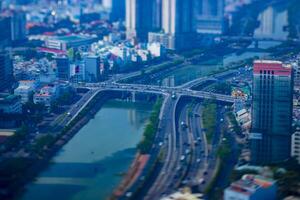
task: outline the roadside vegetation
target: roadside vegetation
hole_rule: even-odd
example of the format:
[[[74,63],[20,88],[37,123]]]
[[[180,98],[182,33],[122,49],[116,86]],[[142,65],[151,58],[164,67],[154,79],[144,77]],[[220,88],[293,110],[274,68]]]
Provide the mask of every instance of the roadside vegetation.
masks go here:
[[[215,172],[209,184],[205,189],[205,193],[209,199],[222,199],[224,189],[230,184],[232,179],[231,177],[239,177],[243,175],[236,173],[233,174],[234,165],[233,163],[237,162],[238,155],[240,154],[240,147],[238,146],[231,146],[232,144],[232,140],[234,140],[234,136],[229,132],[227,130],[229,124],[231,124],[229,118],[227,117],[225,121],[225,124],[222,125],[221,130],[221,140],[218,147],[216,152],[217,158],[217,162]]]
[[[184,62],[183,59],[179,59],[172,61],[168,61],[164,63],[153,66],[148,69],[143,69],[141,70],[141,74],[137,76],[123,80],[120,82],[127,83],[131,83],[141,79],[155,73],[160,72],[166,70],[168,70],[173,67],[182,64]]]
[[[227,139],[228,138],[223,138],[223,139],[219,147],[218,146],[217,155],[221,160],[226,159],[226,158],[231,152],[230,144],[229,143]]]
[[[153,110],[150,116],[150,117],[149,121],[144,130],[143,137],[142,141],[137,145],[137,147],[141,154],[148,154],[150,151],[153,144],[156,133],[158,129],[159,117],[160,111],[162,104],[162,100],[160,97],[156,102],[154,106],[153,105]]]
[[[230,83],[226,82],[221,82],[223,83],[216,83],[213,87],[216,93],[224,94],[227,95],[231,95],[232,87]]]
[[[219,159],[216,164],[217,165],[216,167],[214,176],[212,177],[209,183],[204,190],[204,194],[210,198],[211,199],[212,199],[211,196],[215,196],[216,195],[212,194],[214,189],[215,189],[214,187],[216,183],[217,178],[220,174],[222,166],[222,164]]]
[[[204,191],[205,194],[208,195],[209,199],[221,199],[222,197],[223,188],[217,187],[216,188],[217,178],[218,180],[222,169],[226,163],[229,156],[232,152],[230,145],[228,141],[228,135],[224,134],[226,130],[222,129],[222,135],[224,136],[220,143],[218,148],[217,151],[217,156],[218,160],[216,165],[215,173],[210,182],[207,186]]]
[[[27,126],[26,125],[22,125],[19,129],[16,130],[13,136],[9,137],[7,141],[6,141],[4,145],[5,147],[6,148],[2,148],[6,150],[4,151],[7,151],[13,148],[21,142],[19,141],[21,141],[25,138],[28,133],[28,131],[29,131]],[[0,153],[2,153],[2,149],[0,151]]]
[[[28,151],[28,157],[24,154],[25,157],[19,158],[9,158],[4,161],[0,163],[0,199],[12,199],[13,195],[19,192],[18,189],[26,182],[32,179],[41,168],[45,167],[49,161],[49,157],[58,150],[59,145],[56,145],[56,142],[61,139],[65,136],[72,137],[73,133],[74,135],[78,129],[88,121],[90,115],[93,115],[94,111],[100,107],[99,99],[104,97],[100,92],[80,113],[69,125],[55,133],[52,132],[46,133],[37,138],[32,144],[24,144],[24,148]],[[10,138],[6,143],[7,147],[12,149],[16,147],[16,145],[23,145],[21,142],[26,136],[29,132],[28,126],[24,125],[14,133],[16,134]],[[37,116],[37,119],[41,114],[37,108],[41,108],[43,105],[29,104],[25,106],[30,109],[29,112],[30,115]]]
[[[207,141],[210,144],[212,140],[213,136],[215,132],[217,121],[216,116],[217,106],[215,102],[211,101],[205,101],[203,104],[203,115],[202,113],[203,119],[203,126],[205,130]]]
[[[233,112],[228,112],[227,115],[228,118],[230,123],[233,125],[233,129],[236,134],[241,134],[242,132],[242,130],[235,117]]]

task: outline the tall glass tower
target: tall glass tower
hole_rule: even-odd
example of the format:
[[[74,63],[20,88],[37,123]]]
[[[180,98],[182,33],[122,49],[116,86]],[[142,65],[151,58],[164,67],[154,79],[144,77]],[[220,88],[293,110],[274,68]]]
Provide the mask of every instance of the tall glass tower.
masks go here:
[[[146,42],[148,38],[148,33],[154,29],[155,28],[154,17],[154,6],[155,0],[126,0],[126,30],[127,28],[126,37],[129,39],[135,38],[140,42]]]
[[[253,89],[252,112],[252,130],[250,136],[251,160],[252,164],[262,164],[260,165],[282,162],[290,157],[291,135],[292,111],[293,85],[293,75],[291,66],[287,66],[278,61],[259,60],[254,62],[253,79]]]

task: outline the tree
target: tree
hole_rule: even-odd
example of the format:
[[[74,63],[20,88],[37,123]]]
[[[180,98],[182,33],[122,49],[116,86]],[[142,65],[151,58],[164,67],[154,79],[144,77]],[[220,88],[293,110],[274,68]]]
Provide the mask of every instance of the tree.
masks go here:
[[[75,56],[75,60],[81,61],[82,59],[81,53],[78,51],[76,51]]]
[[[73,61],[74,59],[74,50],[75,49],[71,48],[69,50],[68,48],[67,54],[69,58],[69,59]]]
[[[58,101],[54,100],[56,101],[52,101],[50,107],[50,111],[55,113],[58,112],[59,108],[59,104]]]
[[[23,124],[20,128],[15,131],[14,135],[9,138],[5,144],[7,150],[8,149],[13,148],[15,146],[19,144],[19,142],[25,138],[29,131],[28,127],[27,126]]]
[[[219,93],[229,95],[231,94],[231,85],[229,83],[225,82],[221,83],[219,83],[214,86],[214,88],[218,94]]]

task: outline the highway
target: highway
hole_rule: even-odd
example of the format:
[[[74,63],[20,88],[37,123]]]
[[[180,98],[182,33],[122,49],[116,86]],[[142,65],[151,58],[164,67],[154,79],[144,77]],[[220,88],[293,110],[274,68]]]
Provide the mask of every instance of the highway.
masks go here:
[[[98,92],[97,90],[91,89],[86,93],[73,105],[71,107],[65,114],[64,112],[64,116],[56,119],[52,124],[51,122],[51,127],[54,127],[53,130],[54,131],[60,130],[63,127],[67,125],[79,114],[81,110],[85,108],[89,101],[93,99],[93,98]]]
[[[204,179],[203,174],[207,169],[208,165],[207,160],[208,148],[205,134],[202,131],[202,127],[200,122],[202,117],[201,114],[201,105],[202,104],[198,103],[190,106],[194,107],[189,111],[188,116],[189,131],[192,137],[193,157],[191,162],[191,166],[187,175],[186,174],[187,180],[187,185],[192,187],[199,184],[204,184],[205,182],[205,177]]]
[[[201,131],[200,118],[200,104],[192,105],[185,104],[178,112],[179,113],[177,117],[175,115],[175,110],[181,96],[172,101],[177,101],[171,105],[174,105],[172,113],[168,113],[168,117],[171,117],[171,122],[168,118],[169,124],[168,129],[172,123],[173,128],[173,132],[167,134],[168,138],[167,143],[162,147],[167,153],[161,170],[159,174],[148,193],[144,199],[158,199],[162,196],[169,194],[173,192],[180,187],[185,185],[192,186],[199,184],[199,180],[203,178],[203,173],[206,169],[208,165],[206,160],[207,154],[207,147],[205,137]]]
[[[179,188],[186,186],[197,188],[199,191],[203,191],[209,183],[215,172],[217,160],[217,151],[221,136],[221,129],[222,123],[218,123],[211,145],[207,143],[206,136],[201,124],[201,117],[202,103],[193,103],[183,102],[179,103],[182,96],[178,96],[170,105],[173,106],[173,111],[167,114],[168,124],[163,131],[166,131],[172,129],[171,133],[167,132],[165,135],[169,138],[162,148],[167,152],[161,169],[158,175],[144,199],[147,200],[154,199],[158,199],[174,192]],[[217,121],[222,122],[223,112],[223,107],[219,105],[217,107]]]
[[[161,159],[163,160],[161,167],[156,172],[157,176],[153,178],[153,183],[148,186],[143,199],[147,200],[158,199],[163,196],[171,193],[183,186],[198,187],[201,192],[205,188],[212,176],[216,165],[216,154],[220,137],[220,126],[217,126],[216,133],[211,145],[208,145],[205,135],[201,126],[201,103],[194,103],[189,105],[186,101],[184,105],[178,105],[182,98],[191,97],[201,99],[210,99],[219,102],[233,104],[236,98],[226,95],[209,92],[192,90],[193,87],[208,81],[216,81],[221,80],[226,77],[236,73],[235,69],[212,77],[208,77],[200,78],[178,87],[168,87],[151,85],[135,84],[124,84],[115,82],[121,78],[119,77],[100,83],[84,83],[75,86],[78,88],[85,88],[90,90],[87,94],[68,111],[68,116],[60,123],[65,124],[69,124],[98,92],[105,92],[114,91],[134,93],[146,93],[162,95],[164,99],[159,118],[160,120],[154,143],[150,152],[151,160],[153,163],[159,155],[163,155]],[[221,118],[219,106],[217,121]],[[130,194],[134,190],[130,190],[125,194]],[[146,172],[141,176],[145,178]]]
[[[176,151],[177,151],[176,146],[176,140],[175,115],[175,111],[179,98],[173,99],[169,97],[164,107],[165,107],[164,111],[169,111],[167,112],[163,112],[162,118],[161,121],[163,125],[161,129],[160,133],[162,137],[165,137],[165,142],[162,147],[162,151],[166,153],[166,157],[161,170],[158,176],[147,194],[144,199],[158,199],[164,191],[166,187],[166,182],[168,181],[170,173],[172,173],[174,170],[175,163],[177,158]]]
[[[165,96],[160,115],[160,121],[158,131],[152,148],[150,154],[152,158],[157,158],[161,152],[164,156],[164,161],[153,184],[149,186],[149,189],[144,198],[147,200],[158,199],[163,196],[171,193],[180,187],[185,185],[190,186],[194,186],[200,183],[206,186],[206,179],[209,180],[212,175],[216,163],[215,156],[207,155],[212,153],[215,154],[218,143],[218,138],[213,145],[213,151],[209,152],[207,143],[201,127],[200,118],[200,114],[196,115],[194,113],[200,113],[201,108],[200,104],[190,106],[193,111],[189,110],[188,105],[179,106],[177,105],[181,98],[186,97],[193,97],[203,99],[209,99],[216,100],[220,102],[232,103],[236,100],[231,96],[202,91],[197,91],[182,87],[173,88],[160,86],[135,84],[121,84],[112,82],[110,83],[100,83],[79,85],[78,88],[85,88],[90,90],[78,103],[69,110],[68,115],[62,123],[68,123],[77,116],[80,112],[97,93],[101,91],[115,91],[135,93],[148,93],[161,95]],[[178,111],[175,109],[183,109]],[[175,113],[179,113],[177,117]],[[193,82],[198,84],[200,82]]]
[[[69,110],[67,114],[69,119],[66,123],[68,125],[84,108],[100,91],[98,90],[91,89]]]
[[[174,190],[180,186],[181,185],[185,185],[187,182],[186,175],[188,172],[190,168],[193,161],[195,148],[194,149],[193,142],[193,136],[190,130],[188,122],[188,116],[189,110],[188,105],[185,104],[179,112],[179,115],[177,121],[176,120],[177,125],[177,129],[179,141],[177,144],[178,146],[180,159],[178,163],[177,164],[177,173],[175,177],[176,178],[172,180],[173,184],[174,182],[172,190]],[[171,192],[170,190],[169,193]]]

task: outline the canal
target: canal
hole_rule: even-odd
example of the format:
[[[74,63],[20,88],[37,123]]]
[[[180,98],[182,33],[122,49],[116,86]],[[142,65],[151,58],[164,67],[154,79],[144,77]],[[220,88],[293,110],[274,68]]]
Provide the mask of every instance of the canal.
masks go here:
[[[229,63],[241,61],[246,59],[255,57],[262,58],[269,55],[269,53],[265,52],[253,52],[247,51],[241,54],[233,53],[219,58],[206,61],[202,61],[202,62],[196,65],[187,65],[183,67],[179,68],[156,79],[152,80],[152,83],[156,85],[160,85],[172,87],[177,86],[201,77],[206,76],[212,72],[218,70],[227,66],[231,64]]]
[[[51,163],[35,180],[27,186],[24,195],[19,199],[24,200],[97,200],[106,199],[120,182],[124,174],[128,169],[136,153],[136,146],[141,139],[143,130],[152,109],[152,104],[123,102],[124,101],[108,101],[89,123],[80,130],[58,153],[51,161]]]

